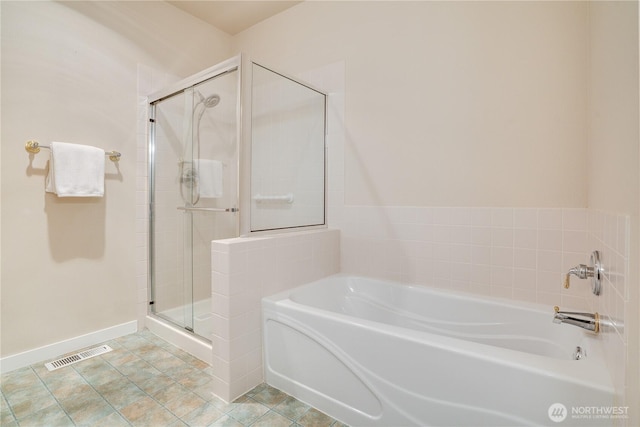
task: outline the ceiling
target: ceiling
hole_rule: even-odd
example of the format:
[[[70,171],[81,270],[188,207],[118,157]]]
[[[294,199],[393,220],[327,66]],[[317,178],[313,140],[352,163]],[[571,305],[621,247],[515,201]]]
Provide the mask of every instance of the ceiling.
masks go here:
[[[206,22],[231,35],[234,35],[254,25],[259,22],[279,13],[301,2],[292,0],[280,1],[263,0],[259,1],[232,0],[226,1],[222,0],[194,1],[186,1],[176,0],[167,2],[174,6]]]

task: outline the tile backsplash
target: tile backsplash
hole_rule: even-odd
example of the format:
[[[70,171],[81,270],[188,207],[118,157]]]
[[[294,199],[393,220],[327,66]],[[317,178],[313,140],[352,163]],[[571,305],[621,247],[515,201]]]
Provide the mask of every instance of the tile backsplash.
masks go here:
[[[509,208],[458,208],[345,206],[339,227],[342,232],[342,271],[392,279],[406,283],[438,287],[583,310],[591,309],[590,287],[586,281],[573,281],[571,289],[565,290],[562,285],[565,272],[574,265],[588,263],[590,250],[588,236],[589,214],[587,209]]]

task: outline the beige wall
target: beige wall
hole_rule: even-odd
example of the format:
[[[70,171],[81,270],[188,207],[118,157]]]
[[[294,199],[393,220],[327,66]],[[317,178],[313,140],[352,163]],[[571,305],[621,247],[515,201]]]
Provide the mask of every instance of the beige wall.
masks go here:
[[[162,2],[3,2],[1,6],[2,30],[2,295],[1,319],[2,357],[15,354],[136,319],[136,221],[136,199],[137,72],[139,63],[176,76],[187,76],[229,57],[229,36]],[[31,158],[23,148],[27,139],[36,139],[44,144],[53,140],[87,144],[122,152],[122,160],[116,164],[107,160],[105,197],[101,199],[60,199],[44,192],[44,177],[48,156],[45,150]]]
[[[589,171],[588,200],[590,208],[630,215],[629,265],[628,286],[622,291],[618,305],[624,304],[624,332],[621,337],[627,360],[626,372],[627,402],[633,414],[629,425],[640,425],[640,408],[637,404],[640,400],[640,360],[638,356],[640,343],[640,229],[639,216],[640,212],[639,77],[639,14],[637,2],[591,2],[590,7],[590,35],[589,130],[588,157]]]
[[[639,211],[640,195],[638,188],[640,172],[638,168],[639,151],[638,142],[638,5],[634,2],[619,2],[593,2],[590,6],[590,41],[589,122],[589,151],[588,196],[589,206],[593,208],[622,212],[637,216]]]
[[[343,59],[346,64],[345,203],[358,205],[564,207],[586,207],[586,120],[588,23],[587,4],[580,2],[306,2],[240,33],[233,40],[233,50],[246,52],[262,62],[295,74]]]

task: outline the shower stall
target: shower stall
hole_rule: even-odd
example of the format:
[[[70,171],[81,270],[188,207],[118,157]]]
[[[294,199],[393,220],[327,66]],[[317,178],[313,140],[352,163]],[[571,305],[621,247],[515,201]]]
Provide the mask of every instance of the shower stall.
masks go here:
[[[325,117],[326,95],[307,85],[254,63],[240,55],[181,81],[149,97],[148,191],[149,199],[149,318],[205,343],[210,340],[213,328],[211,242],[267,230],[325,225]]]
[[[150,98],[149,191],[150,235],[150,312],[163,320],[204,338],[211,335],[211,263],[210,248],[212,240],[234,237],[239,235],[238,203],[238,169],[239,71],[238,64],[234,62],[210,69]]]

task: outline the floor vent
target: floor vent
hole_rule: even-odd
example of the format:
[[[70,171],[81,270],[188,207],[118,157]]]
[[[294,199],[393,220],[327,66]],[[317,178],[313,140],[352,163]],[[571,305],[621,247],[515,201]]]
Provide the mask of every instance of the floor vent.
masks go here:
[[[61,358],[51,362],[45,363],[45,367],[50,371],[52,371],[96,356],[112,351],[112,349],[107,345],[103,345],[85,351]]]

